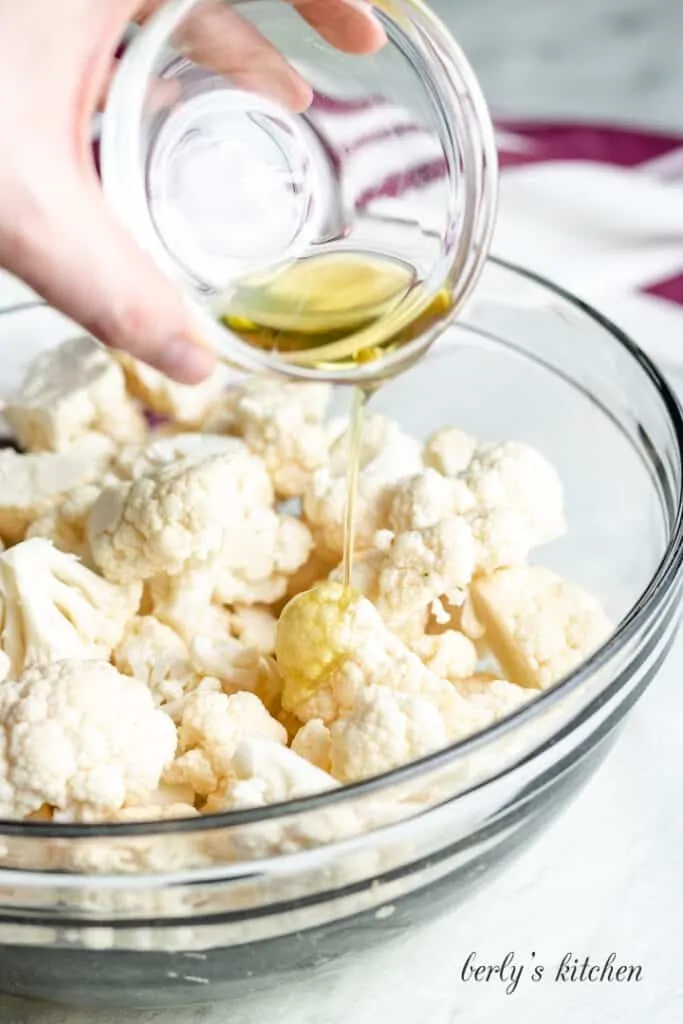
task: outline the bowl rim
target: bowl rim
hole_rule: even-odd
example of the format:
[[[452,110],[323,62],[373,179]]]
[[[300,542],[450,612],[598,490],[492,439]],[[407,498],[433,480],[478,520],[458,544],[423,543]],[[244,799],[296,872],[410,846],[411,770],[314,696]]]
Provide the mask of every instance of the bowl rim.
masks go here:
[[[682,473],[672,524],[671,535],[661,559],[649,582],[609,639],[573,671],[549,689],[539,692],[535,699],[478,733],[387,772],[333,789],[264,807],[207,814],[199,817],[127,822],[56,824],[52,822],[0,820],[0,835],[30,838],[86,839],[157,836],[205,832],[291,817],[373,794],[445,766],[455,760],[478,751],[523,726],[547,709],[556,706],[610,660],[621,647],[628,643],[669,594],[671,585],[683,565],[683,477]],[[669,418],[683,467],[683,410],[674,392],[657,366],[631,338],[611,320],[583,300],[543,276],[504,259],[490,256],[487,262],[528,280],[571,305],[608,333],[636,363],[655,389]],[[0,317],[40,306],[50,307],[40,300],[27,300],[0,310]],[[456,800],[489,783],[488,777],[474,783],[454,796]]]

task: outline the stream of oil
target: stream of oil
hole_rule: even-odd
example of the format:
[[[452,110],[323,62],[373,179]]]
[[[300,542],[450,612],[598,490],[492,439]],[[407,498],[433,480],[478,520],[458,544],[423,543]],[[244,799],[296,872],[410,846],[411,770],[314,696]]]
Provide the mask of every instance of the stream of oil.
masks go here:
[[[228,328],[250,346],[276,352],[289,361],[324,371],[363,364],[412,341],[449,316],[452,311],[451,293],[445,288],[429,300],[414,268],[406,262],[387,257],[350,252],[311,256],[270,272],[245,279],[234,289],[220,318]],[[344,530],[343,574],[346,585],[350,584],[355,543],[356,503],[361,459],[364,411],[370,392],[357,386],[352,397],[349,430],[347,497]]]

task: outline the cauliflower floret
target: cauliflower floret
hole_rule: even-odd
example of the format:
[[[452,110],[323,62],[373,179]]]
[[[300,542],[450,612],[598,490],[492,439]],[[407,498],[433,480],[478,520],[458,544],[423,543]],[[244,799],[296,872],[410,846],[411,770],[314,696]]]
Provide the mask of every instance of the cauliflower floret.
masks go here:
[[[462,480],[446,478],[433,469],[427,468],[420,474],[401,481],[393,490],[389,499],[387,519],[388,528],[395,533],[424,529],[446,519],[465,514],[474,508],[474,498]]]
[[[226,779],[220,788],[207,802],[205,810],[212,813],[228,810],[243,809],[287,801],[336,788],[338,784],[335,779],[286,747],[265,739],[244,739],[236,748],[232,761],[232,776]]]
[[[396,631],[411,634],[423,632],[424,620],[429,607],[434,600],[444,597],[457,604],[462,598],[475,566],[475,550],[471,529],[463,518],[451,518],[420,531],[412,531],[397,535],[386,549],[374,551],[354,563],[351,584],[374,604],[387,624]],[[333,581],[339,581],[341,568],[330,575]]]
[[[476,647],[471,640],[462,633],[455,630],[447,630],[442,633],[419,637],[410,646],[426,666],[438,677],[454,682],[473,676],[478,658]]]
[[[315,471],[326,464],[328,452],[328,440],[323,420],[331,394],[331,386],[324,384],[285,382],[269,379],[253,378],[242,383],[227,394],[222,406],[217,407],[215,419],[207,419],[206,429],[223,430],[242,436],[250,449],[264,460],[278,495],[283,498],[297,497],[302,494]]]
[[[134,482],[105,489],[93,506],[88,523],[88,538],[95,563],[106,577],[116,582],[149,579],[160,573],[175,575],[217,557],[232,533],[237,547],[245,506],[260,490],[263,469],[257,458],[225,454],[212,457],[197,463],[172,464]]]
[[[0,536],[9,543],[15,543],[23,538],[29,525],[57,504],[61,497],[76,488],[102,479],[106,474],[112,451],[108,441],[92,439],[65,452],[20,455],[10,449],[0,452]]]
[[[245,648],[254,648],[263,654],[270,655],[274,653],[275,648],[277,625],[277,618],[266,608],[255,606],[242,606],[236,605],[233,610],[232,619],[232,632]]]
[[[219,679],[223,691],[227,693],[248,692],[255,694],[269,711],[277,710],[282,689],[282,681],[275,662],[256,648],[245,647],[242,642],[232,637],[225,638],[221,640],[204,636],[197,636],[191,644],[190,655],[194,668],[200,675],[213,677]]]
[[[499,679],[482,675],[474,675],[468,679],[460,679],[455,682],[457,690],[469,703],[478,707],[490,714],[492,722],[498,721],[511,714],[524,704],[535,697],[534,690]]]
[[[79,337],[41,353],[29,368],[21,388],[8,399],[3,411],[21,446],[29,451],[63,451],[92,433],[104,435],[117,442],[141,442],[148,431],[142,413],[127,395],[122,369],[108,351],[89,337]]]
[[[106,478],[100,483],[83,484],[64,495],[60,502],[31,524],[26,533],[26,539],[37,537],[51,540],[55,547],[64,552],[72,554],[91,567],[90,550],[86,535],[87,521],[92,507],[104,487],[114,483],[114,478]]]
[[[154,708],[152,697],[143,683],[120,674],[106,662],[63,661],[29,669],[16,681],[5,681],[0,690],[0,818],[22,818],[46,805],[59,810],[61,820],[91,820],[106,818],[127,804],[142,803],[157,788],[163,771],[172,761],[176,744],[176,730],[169,717]]]
[[[563,510],[563,488],[555,468],[537,451],[525,443],[508,442],[501,444],[487,444],[478,448],[465,472],[463,479],[474,496],[479,514],[496,510],[513,510],[525,520],[531,539],[531,546],[547,543],[562,535],[566,527]]]
[[[120,672],[133,677],[145,683],[152,694],[155,705],[163,707],[182,700],[186,693],[196,688],[200,677],[191,662],[186,644],[175,631],[151,616],[138,616],[130,622],[122,639],[113,653],[113,663]]]
[[[360,693],[368,686],[376,685],[419,696],[432,702],[439,710],[449,739],[456,739],[479,728],[479,719],[450,683],[437,677],[387,628],[374,607],[369,601],[337,584],[328,583],[295,598],[286,606],[279,621],[276,652],[279,669],[284,681],[282,706],[304,722],[318,717],[326,726],[354,707]]]
[[[233,760],[238,744],[245,739],[262,738],[276,744],[287,744],[287,735],[283,726],[273,718],[255,695],[246,692],[229,695],[222,693],[201,693],[189,696],[184,705],[178,735],[178,756],[166,773],[165,782],[172,784],[189,784],[197,794],[203,797],[209,796],[228,778],[234,775]]]
[[[424,457],[425,465],[432,468],[447,477],[457,477],[466,470],[474,454],[476,446],[476,440],[456,427],[446,427],[438,430],[429,437],[425,446]]]
[[[128,354],[119,352],[117,358],[123,369],[129,392],[155,413],[168,417],[180,425],[198,428],[223,392],[227,384],[228,376],[226,368],[219,364],[211,375],[202,383],[194,385],[186,385],[173,381],[164,374],[145,363],[135,359]]]
[[[227,537],[219,559],[215,593],[216,599],[225,604],[274,603],[286,594],[288,578],[306,563],[312,548],[312,539],[308,527],[298,519],[277,513],[265,506],[254,506],[245,512],[240,529]]]
[[[487,644],[510,680],[521,686],[545,689],[569,673],[599,647],[609,635],[612,627],[598,600],[578,586],[563,580],[551,571],[541,567],[519,567],[500,570],[491,576],[477,579],[472,587],[471,596],[476,616],[484,627]]]
[[[365,425],[356,498],[356,551],[372,549],[376,532],[387,526],[388,507],[393,487],[401,480],[420,472],[422,468],[420,444],[402,432],[397,424],[382,417],[372,417]],[[337,441],[330,454],[330,464],[315,474],[304,495],[303,505],[305,518],[312,527],[317,549],[323,558],[333,559],[343,552],[344,524],[348,493],[347,456],[348,441],[345,435]]]
[[[219,639],[229,638],[233,632],[233,615],[229,609],[212,602],[215,590],[218,566],[214,564],[187,571],[175,576],[160,575],[147,582],[145,589],[146,611],[170,627],[189,644],[197,635]]]
[[[121,479],[134,480],[180,461],[202,461],[215,455],[225,454],[242,455],[249,454],[246,445],[238,438],[215,434],[178,433],[168,437],[157,438],[147,445],[126,445],[118,452],[112,467]],[[263,488],[262,500],[266,503],[272,502],[272,489],[267,474],[262,474]]]
[[[36,538],[19,544],[0,555],[0,602],[3,611],[2,646],[10,659],[12,673],[16,676],[27,666],[68,659],[106,658],[121,639],[127,624],[137,612],[141,596],[140,584],[121,586],[110,583],[80,564],[76,558],[57,550],[49,541]]]
[[[385,772],[447,746],[448,736],[443,719],[437,707],[429,700],[417,695],[395,691],[386,687],[371,685],[360,692],[352,710],[333,723],[330,730],[331,774],[341,782],[351,782]]]
[[[331,772],[331,737],[329,728],[319,719],[312,719],[298,729],[291,743],[291,750],[325,772]]]

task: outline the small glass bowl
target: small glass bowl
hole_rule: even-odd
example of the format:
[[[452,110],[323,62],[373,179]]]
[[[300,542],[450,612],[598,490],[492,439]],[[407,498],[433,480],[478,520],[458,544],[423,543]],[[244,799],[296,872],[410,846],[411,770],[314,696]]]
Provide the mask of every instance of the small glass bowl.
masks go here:
[[[678,402],[653,364],[618,329],[580,302],[530,274],[492,260],[467,314],[439,340],[425,359],[376,396],[376,408],[396,418],[405,430],[423,437],[439,425],[457,424],[481,439],[518,439],[537,445],[557,467],[565,483],[569,533],[539,554],[538,560],[596,593],[619,626],[609,641],[569,677],[502,722],[465,741],[380,777],[288,804],[191,820],[93,826],[24,822],[0,822],[0,991],[76,1004],[159,1007],[227,998],[233,1007],[275,987],[301,984],[309,971],[351,963],[371,944],[417,927],[465,897],[539,833],[594,772],[633,705],[657,673],[677,630],[683,550],[682,487],[683,421]],[[24,357],[68,334],[69,326],[48,308],[6,312],[1,319],[6,386],[14,384]]]
[[[233,367],[363,383],[382,378],[392,367],[409,365],[439,334],[445,315],[423,317],[440,295],[450,295],[450,316],[466,301],[481,272],[491,240],[497,199],[497,155],[492,121],[474,72],[446,28],[421,0],[380,0],[373,12],[386,33],[387,42],[376,54],[351,54],[331,46],[299,16],[295,0],[167,0],[131,39],[118,65],[103,114],[100,157],[104,193],[123,224],[187,297],[203,335]],[[334,358],[312,361],[250,345],[222,320],[234,311],[240,320],[260,321],[268,280],[280,280],[281,272],[297,268],[305,282],[297,293],[296,316],[316,317],[309,308],[317,267],[356,261],[369,272],[381,265],[385,284],[378,311],[376,294],[348,310],[334,324],[335,347],[350,338],[352,352],[377,349],[409,327],[412,339],[361,363]],[[217,42],[234,32],[237,15],[243,32],[259,32],[311,86],[313,101],[303,112],[289,109],[259,63],[237,72]],[[358,141],[376,136],[393,160],[388,180],[380,157],[357,149]]]

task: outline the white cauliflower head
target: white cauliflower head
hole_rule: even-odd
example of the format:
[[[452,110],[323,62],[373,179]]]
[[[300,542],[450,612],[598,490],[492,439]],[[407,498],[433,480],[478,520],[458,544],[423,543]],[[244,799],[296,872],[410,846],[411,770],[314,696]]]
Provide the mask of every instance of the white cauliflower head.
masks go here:
[[[360,691],[352,709],[333,723],[330,730],[330,758],[332,775],[341,782],[351,782],[382,773],[419,758],[448,745],[448,736],[442,716],[434,703],[418,695],[396,691],[383,686],[372,685]]]
[[[374,551],[354,563],[352,578],[353,586],[371,600],[387,624],[393,629],[403,634],[406,630],[420,633],[429,607],[434,600],[444,597],[456,604],[461,601],[475,567],[475,548],[470,526],[463,518],[455,517],[436,524],[423,530],[414,530],[396,536],[386,548]],[[339,580],[341,569],[331,574],[331,580]]]
[[[502,509],[513,510],[525,520],[534,545],[539,545],[555,539],[563,534],[566,526],[563,509],[564,498],[562,484],[554,467],[537,451],[527,444],[516,442],[482,445],[477,449],[464,474],[463,478],[473,495],[479,513]]]
[[[463,480],[447,478],[433,469],[427,468],[421,474],[404,479],[392,490],[388,504],[387,527],[395,533],[424,529],[448,518],[463,515],[472,510],[474,506],[474,498]]]
[[[148,581],[145,587],[146,610],[157,619],[169,626],[189,644],[197,636],[211,637],[220,640],[230,637],[233,632],[233,614],[229,609],[213,602],[219,565],[215,562],[172,576],[161,574]]]
[[[282,689],[282,681],[276,664],[273,659],[263,654],[255,647],[245,647],[241,641],[232,637],[220,639],[199,635],[192,641],[190,655],[195,670],[202,676],[209,676],[220,680],[223,691],[227,693],[249,692],[255,694],[269,711],[273,711],[279,702]]]
[[[223,693],[200,693],[189,696],[184,705],[178,735],[178,756],[166,775],[166,781],[171,784],[189,784],[196,793],[203,797],[209,796],[228,778],[234,775],[233,760],[238,744],[245,739],[262,738],[277,744],[287,744],[286,730],[276,719],[272,718],[262,703],[254,694],[243,692],[228,696]]]
[[[60,501],[30,525],[26,533],[26,539],[38,537],[50,540],[61,551],[75,555],[89,566],[91,562],[89,545],[86,534],[88,518],[92,507],[104,487],[116,482],[108,475],[101,483],[91,483],[81,485],[66,493]]]
[[[476,712],[472,712],[451,684],[437,677],[387,628],[376,609],[369,601],[337,584],[329,583],[296,597],[286,606],[279,621],[276,651],[279,669],[284,681],[282,707],[304,722],[318,717],[326,726],[353,708],[361,692],[370,685],[382,686],[429,700],[438,709],[449,739],[459,738],[477,729],[479,724]]]
[[[527,566],[500,570],[489,577],[482,577],[473,584],[471,598],[477,618],[483,628],[486,643],[511,681],[521,686],[544,689],[563,678],[598,648],[609,637],[612,627],[598,600],[579,587],[562,579],[546,568]]]
[[[356,550],[361,551],[372,549],[375,534],[386,527],[391,493],[398,481],[420,472],[422,468],[421,450],[418,442],[402,432],[397,424],[383,417],[368,417],[365,425],[356,498]],[[317,548],[324,558],[339,557],[343,551],[344,523],[348,494],[347,465],[348,436],[344,434],[336,442],[331,451],[329,465],[316,473],[304,495],[304,515],[312,528]]]
[[[424,455],[425,465],[432,468],[447,477],[456,477],[465,472],[475,452],[476,442],[474,438],[454,426],[439,429],[429,437],[425,446]]]
[[[331,776],[286,747],[265,739],[246,739],[237,745],[232,762],[233,774],[225,780],[219,790],[207,802],[206,811],[213,812],[261,807],[275,803],[280,803],[336,788],[339,784]]]
[[[331,772],[331,738],[329,729],[321,719],[311,719],[298,729],[291,743],[291,750],[325,772]]]
[[[100,481],[106,475],[112,452],[109,442],[93,439],[64,452],[20,455],[10,449],[0,452],[0,537],[12,544],[23,539],[30,524],[53,508],[65,494],[80,486]]]
[[[246,445],[238,438],[214,434],[180,433],[167,437],[158,437],[144,445],[128,445],[119,450],[114,459],[113,468],[121,479],[134,480],[153,473],[167,466],[183,461],[198,462],[214,456],[223,454],[244,455],[248,453]],[[263,484],[262,500],[268,504],[272,499],[272,490],[268,477],[262,476]]]
[[[430,635],[426,634],[416,639],[411,645],[412,649],[432,672],[439,677],[454,682],[474,675],[478,657],[477,650],[472,640],[457,630],[449,629],[441,633]]]
[[[226,539],[240,529],[244,507],[259,490],[263,472],[260,462],[251,456],[226,455],[213,456],[201,462],[173,464],[131,483],[105,489],[92,508],[88,523],[88,537],[95,564],[106,577],[116,582],[149,579],[160,573],[174,575],[215,558],[223,549]]]
[[[27,666],[69,659],[108,658],[111,651],[120,641],[128,623],[137,612],[141,596],[141,585],[113,585],[85,567],[73,556],[58,551],[49,541],[37,538],[21,543],[0,555],[0,603],[2,607],[2,646],[10,659],[12,673],[17,676]]]
[[[227,369],[219,364],[208,378],[200,384],[186,385],[175,382],[159,371],[125,353],[119,352],[116,356],[124,371],[127,386],[131,395],[157,414],[168,417],[180,425],[198,428],[207,416],[212,407],[221,396],[227,384],[228,374]]]
[[[466,679],[458,679],[455,684],[458,691],[471,705],[481,709],[484,714],[489,714],[492,722],[496,722],[506,717],[534,698],[535,694],[533,690],[493,677],[479,674]]]
[[[106,349],[89,337],[78,337],[41,353],[29,368],[21,388],[10,397],[3,411],[21,446],[29,451],[62,451],[79,442],[87,435],[101,434],[117,442],[141,442],[148,431],[142,413],[127,395],[123,372],[113,357]]]
[[[151,692],[155,705],[164,707],[182,700],[186,693],[197,687],[200,677],[190,659],[187,645],[175,631],[152,616],[137,616],[130,622],[122,639],[113,652],[113,663],[122,674],[129,675],[145,683]]]
[[[227,393],[222,407],[216,409],[217,419],[207,421],[207,429],[225,429],[241,436],[252,451],[263,459],[279,496],[283,498],[297,497],[302,494],[315,471],[326,464],[328,452],[328,441],[323,421],[332,390],[327,384],[286,382],[265,378],[250,378]]]
[[[0,688],[0,818],[23,818],[46,805],[59,811],[61,820],[94,820],[108,817],[127,804],[140,803],[158,786],[162,773],[174,756],[177,732],[169,717],[154,708],[150,693],[143,683],[122,675],[104,661],[65,661],[28,669],[17,681],[5,681]]]

